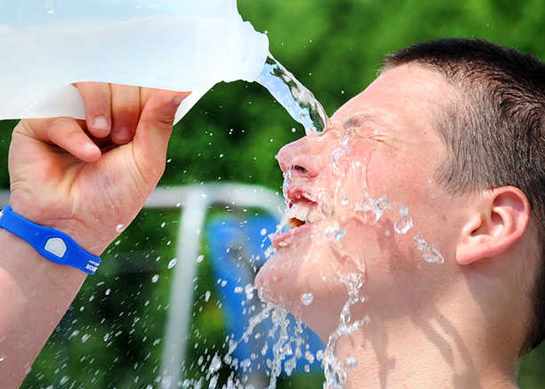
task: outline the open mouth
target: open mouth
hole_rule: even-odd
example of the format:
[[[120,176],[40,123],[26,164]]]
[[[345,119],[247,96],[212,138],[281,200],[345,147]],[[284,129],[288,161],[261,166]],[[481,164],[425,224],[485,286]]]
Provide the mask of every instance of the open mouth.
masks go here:
[[[292,203],[287,213],[288,223],[290,230],[303,226],[303,225],[317,223],[323,220],[324,216],[316,203],[309,201],[298,201],[300,202]]]
[[[306,233],[317,224],[326,219],[326,214],[316,198],[312,194],[298,190],[294,190],[289,193],[287,209],[285,212],[285,220],[287,220],[287,226],[289,230],[282,233],[278,233],[271,237],[272,245],[277,248],[289,246],[293,243],[295,238],[300,236]]]

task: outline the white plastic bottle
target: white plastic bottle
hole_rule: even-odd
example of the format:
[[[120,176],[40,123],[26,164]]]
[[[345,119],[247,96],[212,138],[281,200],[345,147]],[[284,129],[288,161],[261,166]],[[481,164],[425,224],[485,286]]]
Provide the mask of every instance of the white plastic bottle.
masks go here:
[[[256,81],[268,55],[268,40],[266,35],[256,32],[250,23],[243,21],[237,10],[236,0],[0,0],[0,52],[4,58],[0,62],[0,119],[9,119],[66,116],[84,118],[83,102],[72,83],[85,81],[106,82],[193,92],[183,103],[178,112],[178,120],[215,84],[222,81],[228,82],[237,80]]]

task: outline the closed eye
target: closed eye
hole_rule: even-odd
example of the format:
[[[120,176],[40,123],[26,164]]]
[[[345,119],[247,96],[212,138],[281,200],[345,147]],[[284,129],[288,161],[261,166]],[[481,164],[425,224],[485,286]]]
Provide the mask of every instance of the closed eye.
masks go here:
[[[299,165],[293,165],[291,168],[291,169],[299,172],[305,175],[308,173],[307,169]]]

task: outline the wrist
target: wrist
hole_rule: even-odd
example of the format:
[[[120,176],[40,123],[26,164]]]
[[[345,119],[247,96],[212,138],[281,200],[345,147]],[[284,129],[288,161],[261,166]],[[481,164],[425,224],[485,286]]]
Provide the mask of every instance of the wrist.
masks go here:
[[[67,235],[71,238],[85,251],[95,256],[100,256],[108,246],[110,242],[105,242],[105,236],[101,236],[91,228],[84,225],[84,222],[75,217],[53,209],[49,207],[42,207],[38,204],[31,207],[25,207],[12,198],[9,205],[16,214],[37,225],[55,229]]]
[[[41,256],[50,261],[61,265],[70,266],[89,274],[95,273],[101,261],[99,257],[88,252],[84,249],[71,237],[65,233],[56,229],[34,223],[13,211],[10,206],[4,206],[0,220],[0,227],[10,232],[25,241],[37,251]]]
[[[5,229],[0,229],[0,246],[3,247],[3,254],[0,258],[0,269],[17,278],[25,279],[39,277],[41,281],[51,286],[56,290],[67,290],[71,288],[75,285],[80,285],[86,279],[87,274],[69,266],[62,266],[44,259],[36,250],[25,241]]]

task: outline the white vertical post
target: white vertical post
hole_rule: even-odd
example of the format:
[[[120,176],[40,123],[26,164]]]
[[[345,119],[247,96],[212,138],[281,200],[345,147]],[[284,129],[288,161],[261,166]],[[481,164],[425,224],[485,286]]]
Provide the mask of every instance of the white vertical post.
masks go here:
[[[169,389],[178,388],[177,384],[180,378],[181,366],[185,358],[187,339],[189,335],[188,327],[191,321],[193,294],[193,283],[196,273],[197,266],[196,259],[199,254],[201,237],[208,202],[204,191],[193,190],[188,193],[183,209],[178,235],[176,254],[178,262],[174,271],[171,289],[170,307],[166,325],[166,332],[163,347],[162,367],[163,365],[161,389]]]

